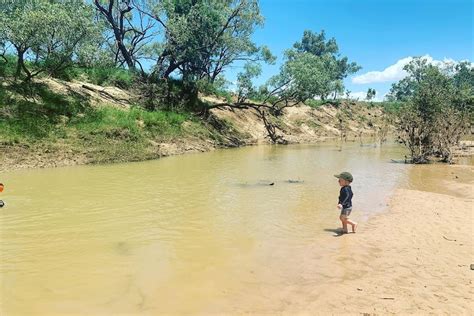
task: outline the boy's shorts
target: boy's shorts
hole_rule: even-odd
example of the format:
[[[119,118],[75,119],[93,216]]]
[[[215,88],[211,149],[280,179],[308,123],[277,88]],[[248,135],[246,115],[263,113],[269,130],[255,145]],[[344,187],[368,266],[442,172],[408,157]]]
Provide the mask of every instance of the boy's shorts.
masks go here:
[[[342,216],[349,217],[350,213],[351,215],[352,207],[350,208],[345,208],[341,210],[341,214],[340,215]]]

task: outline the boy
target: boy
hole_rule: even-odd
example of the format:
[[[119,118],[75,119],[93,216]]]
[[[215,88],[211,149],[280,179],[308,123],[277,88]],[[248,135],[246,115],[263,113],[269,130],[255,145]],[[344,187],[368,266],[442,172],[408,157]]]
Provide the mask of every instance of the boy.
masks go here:
[[[357,223],[350,220],[349,216],[352,210],[352,199],[353,195],[350,184],[353,180],[353,176],[348,172],[343,172],[334,176],[339,179],[339,184],[341,188],[337,207],[341,210],[340,217],[342,224],[343,228],[342,233],[348,233],[347,224],[350,224],[352,228],[352,233],[356,233]]]

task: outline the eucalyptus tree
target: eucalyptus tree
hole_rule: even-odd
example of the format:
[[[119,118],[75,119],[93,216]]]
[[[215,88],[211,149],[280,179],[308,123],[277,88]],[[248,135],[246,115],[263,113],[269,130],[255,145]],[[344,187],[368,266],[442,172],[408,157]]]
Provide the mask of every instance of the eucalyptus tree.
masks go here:
[[[318,79],[314,81],[318,83],[317,94],[322,100],[327,98],[330,93],[334,93],[334,97],[343,92],[344,88],[342,81],[347,76],[356,72],[362,68],[354,62],[349,62],[347,57],[340,57],[339,48],[335,38],[326,39],[326,35],[324,29],[320,33],[316,33],[310,30],[305,30],[301,42],[296,42],[293,47],[287,55],[289,59],[296,58],[301,54],[306,54],[312,56],[311,61],[311,66],[316,66],[320,74]],[[308,57],[303,57],[307,59]]]
[[[107,34],[107,41],[114,56],[114,61],[116,65],[121,66],[125,64],[131,71],[136,71],[138,67],[142,74],[146,74],[143,64],[144,60],[150,58],[149,51],[156,40],[157,31],[155,22],[151,19],[140,9],[138,4],[131,0],[93,0],[94,4],[99,14],[106,23],[108,31]]]
[[[273,61],[274,58],[266,47],[259,47],[252,41],[251,36],[256,28],[263,25],[263,17],[261,16],[257,0],[216,0],[212,1],[200,0],[164,0],[160,1],[152,0],[134,1],[140,11],[156,22],[162,36],[155,46],[156,52],[156,64],[152,73],[153,78],[167,79],[173,74],[186,80],[196,80],[203,79],[213,82],[228,66],[237,61],[255,61],[262,60]]]
[[[17,68],[16,73],[17,77],[25,73],[27,81],[42,72],[56,73],[71,65],[72,60],[88,50],[87,46],[99,44],[101,39],[101,29],[94,21],[94,11],[90,5],[82,1],[76,0],[51,1],[45,0],[22,0],[20,1],[3,1],[0,16],[3,42],[11,45],[14,49],[17,59]]]
[[[253,108],[259,113],[267,129],[268,135],[273,142],[285,142],[277,132],[278,126],[270,121],[268,114],[280,115],[284,108],[318,97],[323,98],[329,95],[335,89],[342,92],[341,79],[360,68],[354,63],[347,64],[347,58],[338,59],[336,55],[338,49],[335,39],[325,41],[324,32],[317,34],[306,31],[301,42],[296,43],[293,49],[286,50],[284,61],[278,74],[270,78],[265,85],[258,89],[253,86],[252,80],[260,74],[260,68],[247,64],[243,72],[238,75],[237,88],[237,101],[232,103],[226,102],[212,106],[217,107],[228,106],[238,108]]]

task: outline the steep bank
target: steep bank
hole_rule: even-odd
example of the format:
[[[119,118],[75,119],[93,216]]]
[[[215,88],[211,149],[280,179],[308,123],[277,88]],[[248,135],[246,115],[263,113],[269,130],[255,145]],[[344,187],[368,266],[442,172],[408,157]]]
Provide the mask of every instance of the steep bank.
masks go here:
[[[38,96],[26,97],[20,91],[10,88],[6,83],[2,83],[2,92],[0,118],[0,171],[17,169],[145,160],[190,152],[201,152],[221,148],[243,146],[269,142],[263,122],[255,111],[225,108],[211,110],[210,115],[203,117],[187,113],[159,112],[148,112],[135,106],[137,97],[134,93],[113,87],[103,87],[81,82],[66,82],[55,79],[42,79],[35,82]],[[286,108],[281,116],[270,118],[280,134],[290,143],[316,142],[329,138],[340,137],[342,133],[346,139],[353,140],[363,135],[371,135],[375,138],[383,123],[384,114],[381,108],[363,103],[341,102],[338,106],[326,105],[316,108],[302,105]],[[204,101],[211,103],[218,100],[203,97]]]

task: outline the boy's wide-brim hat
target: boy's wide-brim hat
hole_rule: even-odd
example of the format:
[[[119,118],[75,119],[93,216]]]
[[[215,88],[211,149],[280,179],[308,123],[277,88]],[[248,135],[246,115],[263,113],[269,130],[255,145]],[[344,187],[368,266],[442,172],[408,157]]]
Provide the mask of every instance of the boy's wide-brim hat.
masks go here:
[[[351,173],[347,172],[342,172],[342,173],[334,175],[336,178],[340,178],[350,182],[354,181],[353,180],[353,175],[352,177]]]

